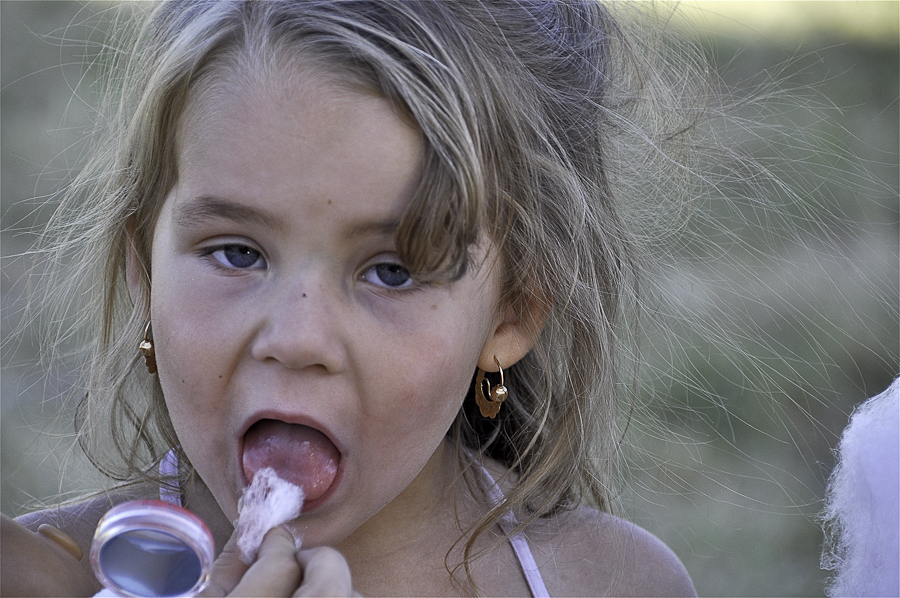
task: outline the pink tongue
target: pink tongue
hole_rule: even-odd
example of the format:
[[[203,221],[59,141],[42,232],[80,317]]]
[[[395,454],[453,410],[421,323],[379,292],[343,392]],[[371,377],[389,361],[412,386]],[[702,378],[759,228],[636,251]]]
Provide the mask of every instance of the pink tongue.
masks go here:
[[[302,488],[307,502],[321,497],[334,481],[340,459],[340,454],[332,442],[322,433],[310,427],[273,420],[261,420],[252,426],[244,436],[242,463],[246,477],[252,482],[255,472],[264,467],[271,467],[282,478]]]

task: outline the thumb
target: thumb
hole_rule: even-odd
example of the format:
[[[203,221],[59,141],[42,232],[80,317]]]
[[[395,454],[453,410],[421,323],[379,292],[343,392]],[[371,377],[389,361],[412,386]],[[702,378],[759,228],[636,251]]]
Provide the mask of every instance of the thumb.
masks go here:
[[[209,586],[200,596],[215,597],[227,596],[237,585],[250,566],[242,562],[237,542],[238,538],[237,526],[225,545],[221,553],[214,563]]]

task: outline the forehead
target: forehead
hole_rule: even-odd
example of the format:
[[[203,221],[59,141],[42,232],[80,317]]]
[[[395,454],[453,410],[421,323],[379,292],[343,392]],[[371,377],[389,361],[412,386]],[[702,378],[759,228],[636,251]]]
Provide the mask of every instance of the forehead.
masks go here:
[[[352,198],[355,208],[384,206],[392,204],[391,218],[399,220],[415,192],[421,177],[423,146],[420,133],[399,117],[387,99],[318,69],[284,66],[250,73],[225,68],[191,94],[177,131],[178,198],[208,196],[254,200],[281,199],[286,207],[289,199],[316,198],[347,205]]]
[[[205,126],[205,116],[222,116],[221,110],[227,106],[235,107],[243,100],[245,108],[253,103],[261,105],[316,103],[325,110],[340,104],[382,99],[374,83],[367,81],[358,73],[335,64],[327,64],[324,58],[292,55],[285,51],[270,50],[257,54],[246,51],[234,50],[211,60],[192,83],[176,127],[176,140],[186,127]],[[399,118],[415,129],[415,122],[396,111]]]

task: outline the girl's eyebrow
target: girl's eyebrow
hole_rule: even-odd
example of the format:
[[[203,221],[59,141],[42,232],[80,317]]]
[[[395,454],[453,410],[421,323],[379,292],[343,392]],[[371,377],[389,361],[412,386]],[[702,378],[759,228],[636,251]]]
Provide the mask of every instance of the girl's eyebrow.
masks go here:
[[[180,226],[185,227],[198,226],[215,219],[225,219],[238,223],[250,222],[281,233],[284,229],[283,221],[266,211],[214,196],[199,196],[186,201],[174,209],[174,221]],[[390,237],[394,235],[400,224],[399,218],[383,221],[362,222],[349,227],[344,236],[349,240],[369,236],[379,236]]]
[[[400,225],[400,220],[390,220],[388,221],[366,222],[351,226],[346,232],[345,237],[350,240],[368,236],[393,237]]]
[[[184,227],[196,226],[215,219],[226,219],[238,223],[252,222],[266,228],[278,231],[283,229],[281,221],[273,215],[265,211],[228,200],[211,196],[199,196],[184,202],[175,209],[174,219],[177,224]]]

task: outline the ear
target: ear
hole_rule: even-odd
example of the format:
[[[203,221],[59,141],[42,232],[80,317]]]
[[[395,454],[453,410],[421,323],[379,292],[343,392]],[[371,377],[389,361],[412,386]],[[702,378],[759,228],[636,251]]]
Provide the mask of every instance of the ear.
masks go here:
[[[493,333],[486,342],[478,361],[478,367],[485,371],[494,372],[498,370],[495,358],[502,368],[506,368],[516,363],[530,351],[540,334],[549,313],[549,307],[533,299],[522,314],[516,314],[512,308],[508,310],[507,314],[497,325]]]
[[[127,228],[126,249],[126,278],[131,299],[133,304],[137,303],[138,299],[141,294],[141,274],[144,269],[139,258],[135,247],[134,232],[135,229],[134,216],[128,220]]]

